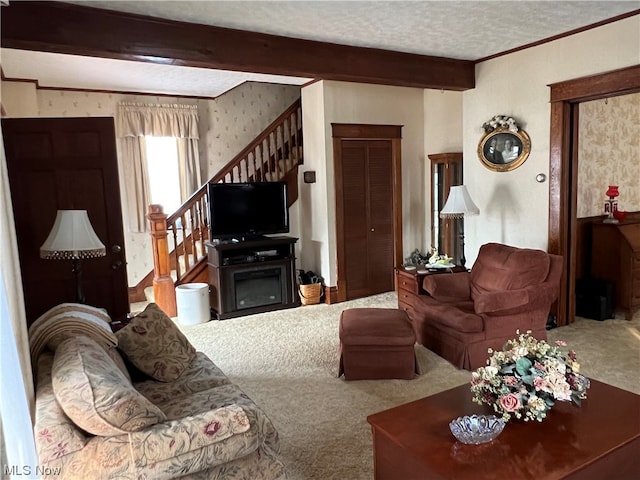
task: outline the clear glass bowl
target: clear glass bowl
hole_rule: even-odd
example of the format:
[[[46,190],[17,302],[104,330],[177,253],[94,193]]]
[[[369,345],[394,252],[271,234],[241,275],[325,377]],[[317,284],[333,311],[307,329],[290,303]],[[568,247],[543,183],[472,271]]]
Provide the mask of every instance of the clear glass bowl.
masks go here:
[[[503,419],[492,415],[470,415],[456,418],[450,422],[449,426],[452,433],[459,441],[465,444],[471,444],[476,445],[486,443],[495,439],[503,430],[505,423]]]

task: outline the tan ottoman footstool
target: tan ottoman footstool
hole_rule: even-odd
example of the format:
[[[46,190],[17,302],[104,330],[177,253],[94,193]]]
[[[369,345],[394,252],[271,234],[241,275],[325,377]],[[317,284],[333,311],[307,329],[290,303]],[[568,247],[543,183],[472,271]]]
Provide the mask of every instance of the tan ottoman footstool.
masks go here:
[[[414,348],[415,336],[411,323],[405,311],[398,309],[366,308],[353,308],[342,311],[339,324],[340,356],[339,376],[344,375],[345,380],[376,379],[412,379],[418,371]]]

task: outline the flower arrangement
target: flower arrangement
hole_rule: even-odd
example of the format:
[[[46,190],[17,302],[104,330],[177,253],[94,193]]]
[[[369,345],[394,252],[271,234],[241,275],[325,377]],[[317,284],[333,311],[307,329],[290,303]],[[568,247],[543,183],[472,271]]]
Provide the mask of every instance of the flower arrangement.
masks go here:
[[[489,133],[493,131],[497,128],[508,128],[512,132],[516,133],[519,129],[519,126],[516,121],[513,117],[509,117],[505,115],[495,115],[492,119],[484,123],[482,127],[485,133]]]
[[[533,420],[542,421],[556,401],[570,401],[579,407],[581,399],[586,399],[586,391],[590,385],[589,379],[579,373],[580,365],[577,361],[575,352],[571,350],[565,354],[560,347],[566,347],[566,342],[557,340],[553,346],[544,341],[535,339],[528,331],[525,335],[518,332],[519,338],[505,342],[502,352],[489,349],[490,356],[487,367],[481,367],[472,373],[471,388],[474,403],[491,405],[496,413],[506,421],[513,417],[527,421]]]
[[[446,265],[450,264],[453,258],[445,254],[439,254],[435,247],[431,247],[429,251],[429,255],[428,262],[429,265]]]
[[[404,266],[429,265],[435,264],[442,265],[448,265],[454,259],[445,254],[440,255],[435,247],[430,247],[427,252],[423,253],[418,249],[416,249],[411,253],[409,257],[405,258]]]

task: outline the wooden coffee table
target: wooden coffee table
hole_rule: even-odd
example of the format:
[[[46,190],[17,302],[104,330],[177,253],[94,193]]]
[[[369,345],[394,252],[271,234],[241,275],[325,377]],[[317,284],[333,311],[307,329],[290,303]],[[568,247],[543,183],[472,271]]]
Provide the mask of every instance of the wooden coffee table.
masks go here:
[[[509,422],[499,437],[492,442],[477,446],[460,444],[452,435],[448,425],[451,420],[462,415],[492,413],[489,407],[473,404],[469,383],[458,387],[369,416],[366,420],[371,424],[373,436],[375,480],[426,479],[430,480],[451,479],[459,480],[498,479],[589,479],[598,480],[609,479],[622,480],[638,478],[640,470],[640,395],[635,394],[591,379],[591,386],[580,408],[566,402],[557,402],[543,422]]]

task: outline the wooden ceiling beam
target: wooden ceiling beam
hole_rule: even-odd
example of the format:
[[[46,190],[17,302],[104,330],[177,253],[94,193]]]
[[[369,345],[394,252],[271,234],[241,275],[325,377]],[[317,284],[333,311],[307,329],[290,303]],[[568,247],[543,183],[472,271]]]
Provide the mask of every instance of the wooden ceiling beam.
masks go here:
[[[1,8],[1,46],[9,48],[138,61],[185,66],[303,77],[317,79],[463,91],[475,87],[475,64],[469,61],[342,45],[162,19],[56,2],[13,2]]]

